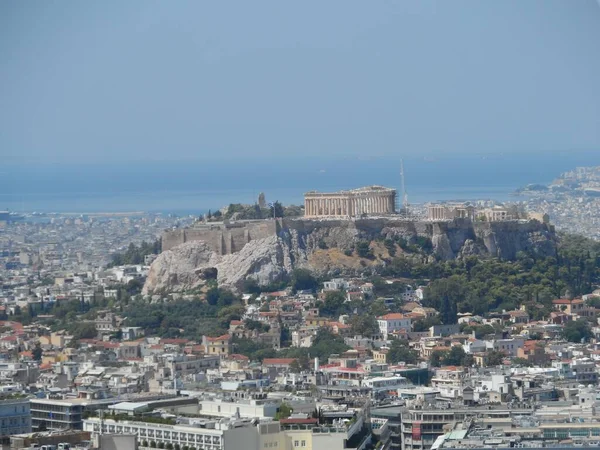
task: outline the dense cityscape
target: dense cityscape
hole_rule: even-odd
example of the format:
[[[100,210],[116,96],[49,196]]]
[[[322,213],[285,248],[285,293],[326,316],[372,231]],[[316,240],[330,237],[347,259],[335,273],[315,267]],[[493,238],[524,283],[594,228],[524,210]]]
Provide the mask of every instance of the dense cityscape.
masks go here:
[[[0,450],[575,450],[600,446],[600,47],[600,0],[315,2],[93,1],[34,2],[2,0],[0,12]]]
[[[191,288],[144,289],[152,264],[177,251],[177,245],[160,256],[162,238],[201,229],[213,233],[246,221],[244,214],[262,214],[264,223],[275,223],[282,217],[324,225],[342,215],[345,221],[396,220],[419,223],[452,223],[458,221],[501,223],[556,220],[555,210],[539,210],[538,196],[529,200],[527,207],[486,201],[416,205],[396,213],[393,200],[378,203],[367,201],[349,216],[340,199],[348,195],[379,196],[384,188],[376,187],[336,194],[307,193],[307,199],[334,199],[334,203],[311,203],[311,216],[305,219],[298,207],[267,206],[263,196],[253,205],[232,205],[199,217],[178,217],[140,213],[72,215],[50,214],[4,215],[0,231],[2,322],[0,371],[3,419],[1,432],[4,443],[15,449],[46,445],[67,449],[102,445],[103,439],[120,448],[210,449],[413,449],[530,447],[595,445],[600,438],[600,423],[596,419],[600,327],[596,321],[600,305],[596,244],[570,237],[557,250],[563,261],[523,254],[514,262],[465,256],[463,260],[440,260],[428,239],[402,236],[359,240],[343,252],[363,269],[343,276],[296,267],[286,276],[266,286],[248,274],[241,289],[222,285],[203,268],[203,281]],[[566,202],[571,221],[561,223],[568,232],[581,232],[574,217],[587,211],[587,201]],[[336,252],[325,239],[314,253]],[[570,266],[581,257],[583,270],[573,274]],[[554,263],[561,272],[555,277],[546,268]],[[244,252],[232,243],[227,253]],[[381,259],[383,266],[367,266]],[[520,271],[520,281],[510,274]]]

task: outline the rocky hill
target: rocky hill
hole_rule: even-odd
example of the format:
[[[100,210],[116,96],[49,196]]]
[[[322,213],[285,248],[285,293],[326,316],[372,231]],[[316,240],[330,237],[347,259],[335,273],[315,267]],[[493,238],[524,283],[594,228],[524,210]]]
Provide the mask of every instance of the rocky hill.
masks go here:
[[[391,257],[389,248],[383,244],[384,239],[420,250],[419,257],[445,260],[473,255],[514,259],[518,252],[524,251],[541,256],[550,256],[556,254],[556,237],[552,227],[536,221],[478,222],[459,220],[444,222],[412,221],[384,218],[349,221],[296,219],[280,221],[273,235],[249,241],[238,252],[223,255],[215,252],[213,247],[202,241],[185,242],[162,253],[152,265],[144,289],[145,293],[163,291],[167,292],[191,290],[202,286],[208,277],[216,277],[220,286],[240,290],[246,278],[253,278],[263,285],[279,280],[289,275],[294,268],[304,267],[318,273],[336,275],[348,275],[372,271],[389,262]],[[369,257],[361,257],[355,249],[359,243],[369,243]],[[398,255],[403,254],[402,246],[394,244],[394,251]]]

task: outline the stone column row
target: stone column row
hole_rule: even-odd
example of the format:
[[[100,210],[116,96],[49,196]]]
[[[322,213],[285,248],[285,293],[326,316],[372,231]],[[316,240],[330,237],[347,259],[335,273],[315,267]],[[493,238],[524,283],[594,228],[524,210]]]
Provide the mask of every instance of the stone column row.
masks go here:
[[[309,198],[305,199],[305,216],[346,216],[350,214],[349,209],[349,204],[346,198],[342,197],[322,197],[318,198]]]
[[[352,197],[342,197],[340,196],[332,197],[305,198],[305,216],[348,216],[364,214],[381,214],[392,213],[395,207],[393,195],[387,194],[381,194],[379,195],[371,195]]]

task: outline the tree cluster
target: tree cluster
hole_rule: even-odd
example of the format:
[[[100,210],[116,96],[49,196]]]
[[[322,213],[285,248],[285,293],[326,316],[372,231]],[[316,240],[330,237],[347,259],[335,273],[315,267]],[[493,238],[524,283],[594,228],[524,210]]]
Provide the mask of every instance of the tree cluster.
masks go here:
[[[124,253],[117,253],[112,255],[112,260],[108,267],[115,266],[128,265],[143,264],[145,256],[153,254],[159,254],[161,251],[161,240],[159,239],[152,243],[143,242],[138,246],[132,243],[128,247]]]

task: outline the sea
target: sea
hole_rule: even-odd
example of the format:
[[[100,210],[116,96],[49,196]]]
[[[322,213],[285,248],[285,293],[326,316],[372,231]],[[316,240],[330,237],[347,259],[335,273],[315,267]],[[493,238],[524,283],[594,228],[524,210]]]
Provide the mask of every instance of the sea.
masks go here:
[[[443,154],[425,157],[417,155],[407,156],[288,156],[245,158],[222,160],[215,158],[178,161],[132,161],[86,164],[46,163],[11,164],[0,167],[0,208],[18,213],[44,212],[53,213],[132,212],[140,211],[180,215],[199,214],[215,210],[232,203],[253,203],[263,191],[268,202],[279,201],[285,204],[303,204],[303,193],[311,190],[334,191],[370,185],[383,185],[401,190],[401,159],[404,166],[404,182],[409,202],[413,204],[434,201],[467,200],[512,200],[515,189],[531,183],[548,184],[561,173],[579,166],[600,166],[600,151],[565,151],[499,154]]]

